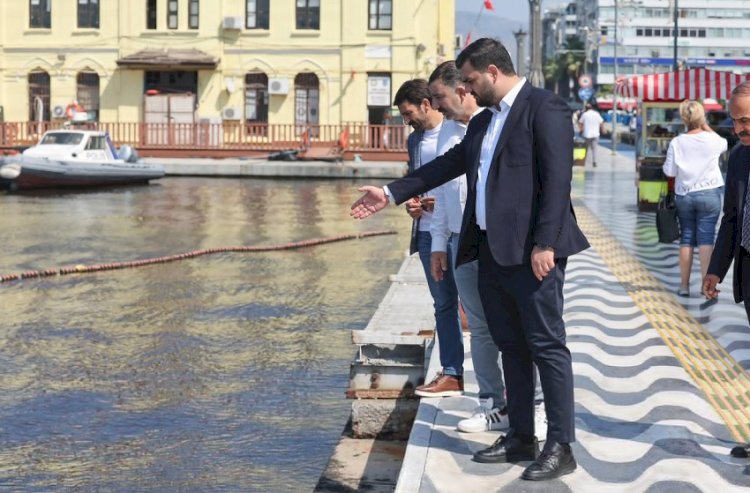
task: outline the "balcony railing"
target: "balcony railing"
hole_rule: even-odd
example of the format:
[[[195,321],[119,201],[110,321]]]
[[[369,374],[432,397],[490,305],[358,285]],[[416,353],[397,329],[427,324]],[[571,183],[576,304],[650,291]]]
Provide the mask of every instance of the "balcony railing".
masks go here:
[[[216,123],[122,123],[92,122],[67,128],[96,129],[108,132],[116,146],[128,144],[140,150],[207,151],[235,151],[270,152],[307,147],[339,146],[349,153],[370,152],[403,154],[406,150],[406,141],[410,128],[406,126],[374,125],[363,123],[349,123],[333,125],[257,124],[232,122]],[[7,149],[27,147],[36,144],[45,131],[66,127],[62,122],[0,122],[0,147]]]

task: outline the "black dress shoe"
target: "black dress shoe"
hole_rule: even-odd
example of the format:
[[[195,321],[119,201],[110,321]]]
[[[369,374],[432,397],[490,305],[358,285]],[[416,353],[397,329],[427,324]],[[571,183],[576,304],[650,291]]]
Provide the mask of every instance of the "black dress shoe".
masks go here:
[[[742,458],[746,458],[750,457],[750,444],[744,446],[736,446],[729,452],[732,457]]]
[[[533,436],[523,436],[516,433],[511,429],[506,435],[502,435],[493,445],[488,448],[476,452],[473,457],[474,461],[482,463],[502,463],[509,462],[530,461],[535,460],[539,453],[537,439]]]
[[[566,474],[571,473],[578,467],[574,458],[569,444],[563,444],[555,442],[547,442],[547,443],[537,460],[524,471],[521,477],[525,480],[532,480],[536,481],[553,479]]]

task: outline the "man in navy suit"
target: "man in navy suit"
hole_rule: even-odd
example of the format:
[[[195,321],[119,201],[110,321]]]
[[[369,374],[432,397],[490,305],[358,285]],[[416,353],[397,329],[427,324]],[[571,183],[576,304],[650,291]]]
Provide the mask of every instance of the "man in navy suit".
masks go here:
[[[714,299],[720,294],[716,284],[721,283],[733,262],[733,295],[736,303],[743,302],[749,321],[750,319],[750,201],[748,195],[750,164],[750,81],[745,81],[733,89],[729,105],[730,115],[734,124],[734,130],[742,145],[734,148],[730,155],[725,183],[725,193],[722,219],[707,272],[703,282],[703,292],[707,299]],[[750,457],[750,444],[742,446],[732,448],[731,455],[738,457]]]
[[[489,108],[471,119],[464,139],[440,158],[383,188],[366,186],[359,189],[366,193],[352,205],[351,216],[361,219],[380,210],[390,203],[399,203],[466,173],[468,194],[461,227],[457,265],[478,259],[480,295],[493,339],[502,352],[510,430],[490,447],[475,453],[474,460],[481,462],[500,462],[535,461],[523,471],[522,479],[545,480],[573,472],[577,466],[570,447],[575,438],[572,364],[562,317],[564,276],[567,258],[589,246],[575,219],[570,199],[572,173],[573,133],[570,110],[563,100],[549,91],[533,87],[515,73],[510,55],[500,42],[483,37],[466,47],[456,60],[465,84],[480,105]],[[534,362],[538,369],[545,398],[548,423],[547,441],[540,455],[534,432]]]

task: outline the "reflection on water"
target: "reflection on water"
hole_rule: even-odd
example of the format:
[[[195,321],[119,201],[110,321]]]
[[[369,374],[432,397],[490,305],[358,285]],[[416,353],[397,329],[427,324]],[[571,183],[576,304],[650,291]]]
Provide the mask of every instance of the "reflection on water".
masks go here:
[[[356,184],[346,181],[298,181],[170,178],[149,186],[70,194],[0,195],[3,247],[0,275],[26,270],[146,258],[217,246],[272,244],[379,229],[396,229],[401,234],[331,244],[301,250],[259,253],[227,253],[142,268],[30,280],[0,285],[0,474],[0,491],[171,491],[241,492],[311,491],[324,468],[348,416],[349,404],[344,398],[352,349],[349,330],[364,327],[388,288],[386,278],[398,268],[408,241],[408,221],[402,209],[392,208],[362,223],[348,218],[348,205],[357,197]]]

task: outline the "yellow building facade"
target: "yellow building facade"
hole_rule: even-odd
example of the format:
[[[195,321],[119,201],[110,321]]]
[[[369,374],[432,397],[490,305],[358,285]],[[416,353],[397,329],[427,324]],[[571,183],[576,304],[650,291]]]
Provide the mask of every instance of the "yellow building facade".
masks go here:
[[[407,78],[426,77],[443,60],[453,58],[455,0],[0,0],[0,104],[5,122],[46,121],[74,119],[108,122],[206,122],[233,121],[262,124],[338,124],[346,122],[382,123],[391,110],[392,96]]]

